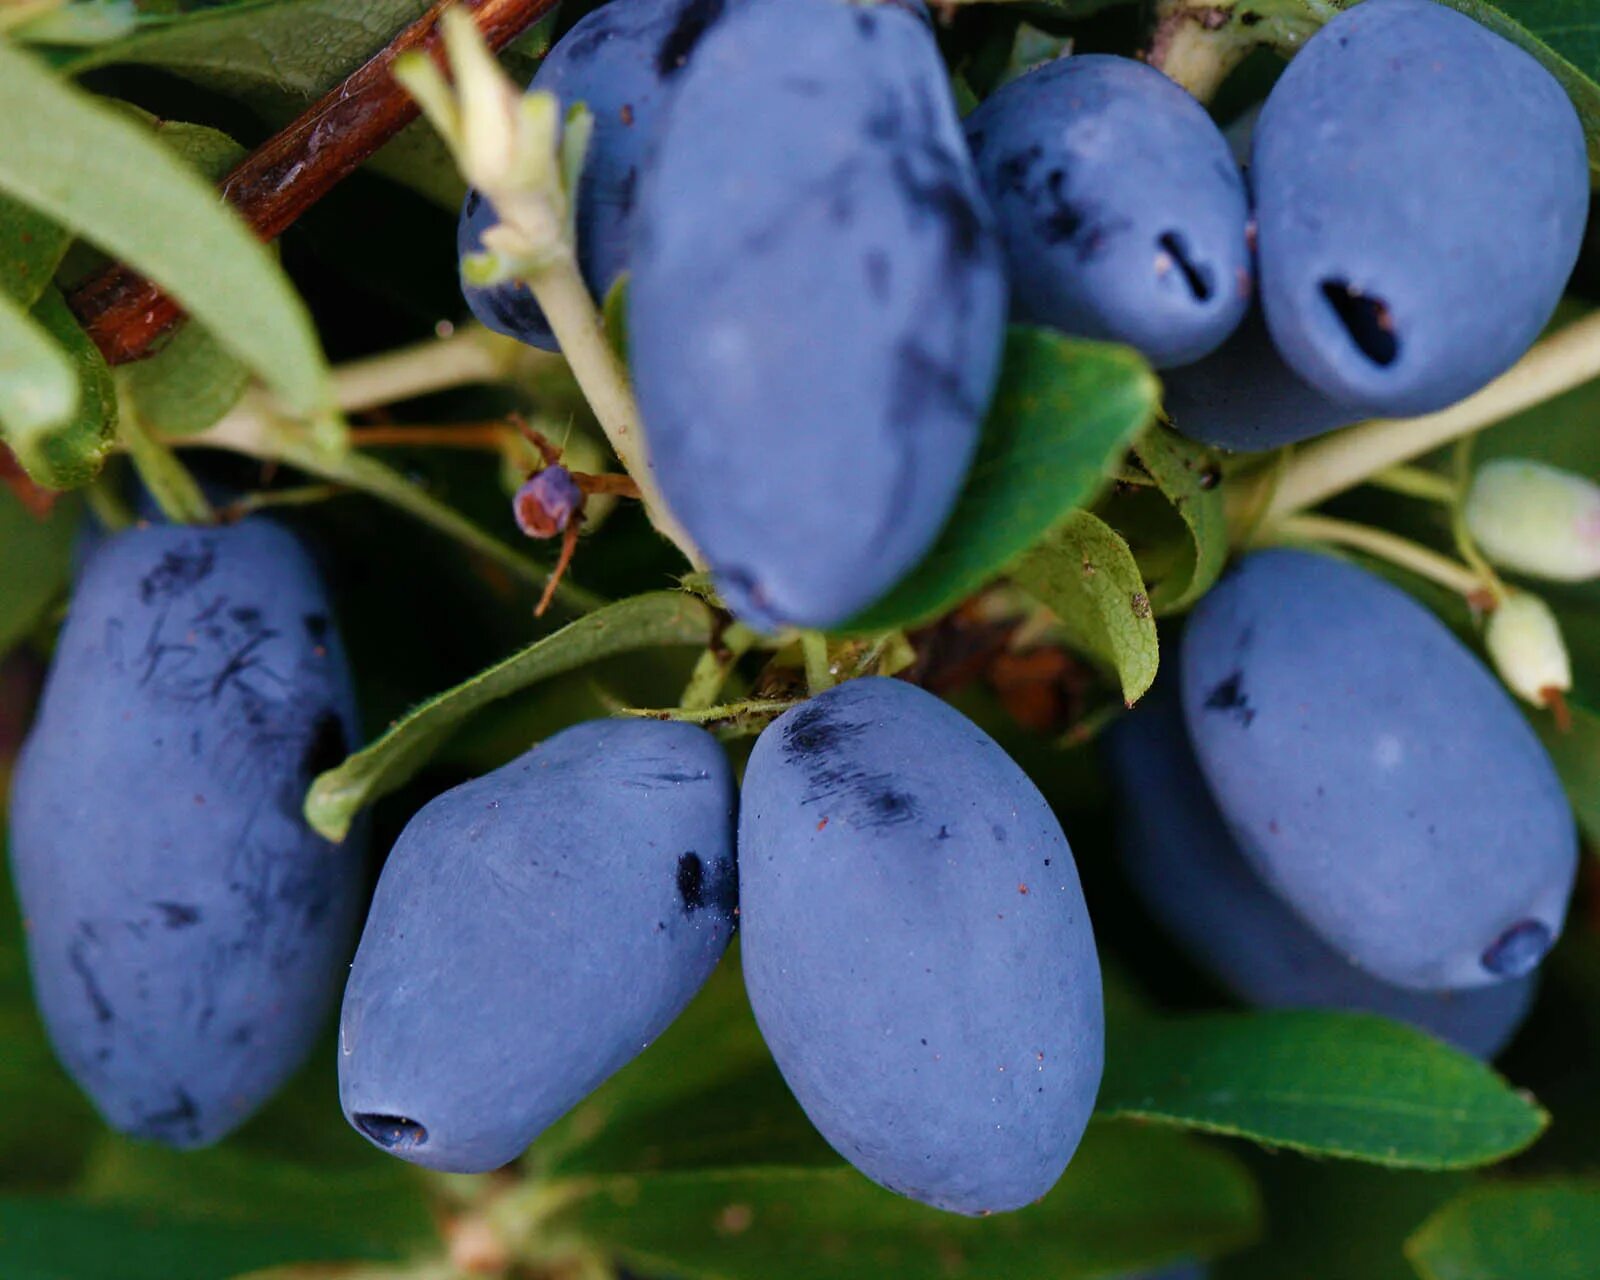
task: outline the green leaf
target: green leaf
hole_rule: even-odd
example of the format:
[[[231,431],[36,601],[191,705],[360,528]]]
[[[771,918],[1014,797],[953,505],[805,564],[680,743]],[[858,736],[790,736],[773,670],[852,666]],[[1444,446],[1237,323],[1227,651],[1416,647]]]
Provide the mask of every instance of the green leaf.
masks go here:
[[[428,8],[427,0],[278,0],[274,3],[249,3],[183,14],[124,39],[80,52],[64,64],[73,73],[115,64],[152,66],[244,103],[272,125],[285,122],[357,68]],[[447,207],[458,207],[466,190],[449,153],[434,130],[419,122],[401,131],[368,162],[372,168]],[[518,71],[525,82],[532,70],[524,66]]]
[[[0,296],[8,297],[25,309],[31,307],[43,293],[72,243],[71,233],[26,206],[0,197]]]
[[[28,127],[0,130],[0,190],[40,211],[162,284],[201,323],[280,395],[292,409],[306,415],[325,412],[332,401],[328,373],[307,310],[271,256],[206,183],[139,124],[52,76],[28,55],[0,43],[0,119],[27,120]]]
[[[1249,1162],[1258,1173],[1266,1201],[1267,1237],[1242,1255],[1231,1256],[1212,1270],[1214,1280],[1417,1280],[1403,1253],[1404,1241],[1431,1212],[1470,1185],[1470,1174],[1404,1171],[1348,1162],[1302,1159],[1275,1152],[1252,1155]]]
[[[7,430],[6,435],[18,459],[33,480],[47,488],[62,490],[84,485],[95,476],[114,445],[118,406],[111,373],[102,355],[77,322],[57,288],[49,287],[34,308],[33,319],[46,331],[71,362],[73,378],[77,386],[76,408],[70,418],[52,428],[29,433]]]
[[[251,1224],[219,1223],[56,1199],[0,1196],[0,1274],[7,1280],[212,1280],[227,1280],[241,1272],[298,1260],[358,1258],[364,1256],[364,1245],[343,1235]]]
[[[840,629],[861,635],[903,627],[937,615],[986,584],[1099,491],[1137,434],[1154,418],[1160,387],[1143,359],[1127,347],[1068,338],[1047,330],[1013,326],[1008,333],[999,387],[985,423],[976,458],[945,529],[925,558],[884,597]]]
[[[1531,718],[1562,780],[1580,825],[1591,841],[1600,842],[1600,715],[1585,706],[1574,703],[1569,705],[1572,726],[1566,730],[1559,729],[1549,714],[1539,713]]]
[[[7,487],[0,483],[0,567],[0,659],[33,630],[48,607],[65,592],[70,574],[72,545],[81,511],[75,501],[60,501],[43,520],[30,513]]]
[[[1002,1277],[1048,1277],[1052,1280],[1089,1280],[1217,1254],[1248,1240],[1256,1228],[1258,1209],[1253,1185],[1237,1163],[1226,1154],[1154,1129],[1096,1123],[1059,1184],[1042,1202],[1019,1212],[988,1219],[969,1219],[927,1208],[877,1187],[850,1169],[759,1169],[617,1177],[576,1184],[574,1198],[557,1216],[556,1225],[577,1229],[647,1272],[724,1280],[885,1280],[998,1280]]]
[[[1425,1280],[1591,1280],[1600,1273],[1600,1180],[1572,1181],[1478,1187],[1444,1207],[1424,1224],[1408,1242],[1406,1253]]]
[[[1206,448],[1160,426],[1145,433],[1133,446],[1134,456],[1182,521],[1189,535],[1186,556],[1150,587],[1150,603],[1157,616],[1181,612],[1198,600],[1216,580],[1228,557],[1228,535],[1220,479],[1215,459]]]
[[[402,718],[374,743],[315,779],[304,807],[310,824],[329,839],[342,840],[359,809],[401,785],[419,769],[448,732],[479,707],[542,680],[625,651],[671,645],[704,645],[711,637],[714,616],[702,602],[679,592],[657,592],[634,597],[596,610],[449,690],[434,696]]]
[[[399,1247],[426,1244],[433,1235],[422,1176],[412,1166],[380,1157],[358,1168],[320,1167],[306,1161],[275,1159],[232,1142],[198,1151],[180,1151],[104,1133],[90,1154],[78,1194],[96,1204],[221,1223],[227,1222],[345,1240],[360,1246],[360,1257],[395,1257]],[[325,1117],[330,1124],[340,1123],[336,1111]]]
[[[34,476],[48,469],[41,465],[39,451],[43,441],[70,422],[78,411],[80,391],[77,374],[71,357],[55,340],[42,322],[5,296],[0,294],[0,430],[24,467]]]
[[[1533,1100],[1513,1090],[1487,1066],[1409,1027],[1373,1016],[1317,1011],[1264,1011],[1154,1021],[1132,1028],[1113,1044],[1098,1105],[1103,1112],[1242,1137],[1267,1145],[1397,1167],[1451,1169],[1486,1164],[1523,1150],[1540,1134],[1549,1119]]]
[[[1124,701],[1131,707],[1153,683],[1158,665],[1158,644],[1153,612],[1138,565],[1123,538],[1091,512],[1078,511],[1013,567],[1011,576],[1023,589],[1051,610],[1076,644],[1111,663],[1119,675]]]
[[[202,325],[185,323],[154,356],[118,369],[118,378],[137,417],[166,439],[195,435],[215,424],[241,397],[249,381],[248,371]]]

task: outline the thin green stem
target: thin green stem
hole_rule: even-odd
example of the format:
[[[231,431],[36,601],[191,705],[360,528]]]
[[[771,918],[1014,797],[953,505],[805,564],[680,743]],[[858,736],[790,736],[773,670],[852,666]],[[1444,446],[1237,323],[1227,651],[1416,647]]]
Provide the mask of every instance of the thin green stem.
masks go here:
[[[1515,367],[1474,395],[1441,412],[1416,418],[1375,420],[1319,439],[1302,447],[1280,475],[1267,504],[1265,523],[1272,524],[1291,514],[1306,510],[1387,470],[1561,394],[1600,376],[1600,315],[1599,311],[1571,324],[1535,345]]]
[[[106,475],[102,475],[81,490],[86,505],[97,522],[110,533],[120,532],[135,523],[135,516]]]
[[[804,630],[799,633],[799,643],[803,656],[809,692],[813,697],[834,687],[835,679],[828,650],[827,638],[823,633],[811,630]]]
[[[638,409],[624,365],[605,333],[604,322],[571,254],[561,255],[527,279],[572,371],[620,463],[639,487],[642,505],[655,528],[678,548],[695,568],[705,565],[694,545],[668,509],[658,489],[650,465]]]
[[[240,519],[258,511],[279,507],[293,507],[314,505],[350,492],[342,486],[330,484],[315,484],[248,493],[231,502],[217,513],[224,519]]]
[[[622,708],[625,714],[639,718],[657,719],[700,724],[770,713],[780,713],[795,705],[792,699],[752,699],[696,709],[672,708]]]
[[[680,699],[679,710],[698,711],[713,706],[721,695],[727,680],[738,660],[751,649],[758,638],[757,633],[740,623],[733,623],[722,633],[719,643],[708,648],[701,654]]]
[[[1460,491],[1456,483],[1449,478],[1426,468],[1413,466],[1396,466],[1374,474],[1368,481],[1370,485],[1395,493],[1451,507],[1457,506]]]
[[[1452,511],[1452,534],[1459,555],[1480,577],[1497,605],[1508,597],[1508,590],[1496,571],[1478,548],[1467,523],[1465,502],[1460,497],[1469,491],[1474,437],[1468,436],[1457,441],[1453,454],[1453,463],[1456,479],[1454,487],[1457,498]]]
[[[1488,585],[1472,569],[1429,548],[1381,529],[1330,517],[1306,514],[1287,517],[1263,528],[1258,534],[1257,545],[1306,542],[1343,546],[1364,552],[1436,583],[1464,597],[1480,597]]]
[[[119,408],[117,431],[119,440],[129,455],[142,483],[165,518],[173,524],[214,524],[215,516],[200,487],[169,447],[147,431],[125,396]]]
[[[422,521],[501,566],[520,580],[541,588],[548,575],[549,567],[524,556],[452,508],[437,500],[377,459],[358,451],[332,455],[303,438],[293,423],[269,423],[253,418],[225,419],[205,433],[176,442],[181,446],[219,447],[287,464],[327,481],[377,497]],[[572,612],[588,612],[605,603],[604,598],[563,580],[556,589],[554,600]]]

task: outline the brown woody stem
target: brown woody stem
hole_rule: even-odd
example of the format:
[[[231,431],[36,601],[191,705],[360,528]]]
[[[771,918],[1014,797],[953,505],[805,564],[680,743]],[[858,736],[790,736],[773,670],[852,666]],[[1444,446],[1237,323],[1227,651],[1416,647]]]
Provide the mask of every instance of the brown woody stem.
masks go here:
[[[418,106],[389,73],[396,56],[418,48],[439,57],[439,16],[454,0],[438,0],[423,16],[399,33],[388,45],[243,160],[221,185],[222,195],[265,241],[275,238],[418,116]],[[183,318],[180,308],[160,287],[123,265],[113,264],[75,288],[68,300],[90,336],[111,364],[128,363],[149,354],[154,344]],[[555,0],[459,0],[471,10],[490,47],[499,51],[555,4]]]

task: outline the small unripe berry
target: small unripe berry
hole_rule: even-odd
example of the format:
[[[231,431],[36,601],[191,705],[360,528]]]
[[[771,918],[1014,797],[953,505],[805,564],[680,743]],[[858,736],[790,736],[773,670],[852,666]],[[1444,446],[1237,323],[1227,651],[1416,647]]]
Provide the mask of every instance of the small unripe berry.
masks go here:
[[[1529,703],[1540,707],[1557,706],[1572,684],[1570,659],[1554,614],[1541,598],[1519,591],[1508,596],[1489,617],[1485,634],[1485,645],[1498,672],[1512,691]]]
[[[1508,569],[1555,581],[1583,581],[1600,576],[1600,486],[1578,474],[1530,460],[1503,459],[1492,461],[1479,468],[1467,498],[1465,513],[1469,531],[1490,560]]]
[[[583,494],[567,468],[558,464],[552,464],[535,473],[521,486],[513,499],[513,511],[519,527],[528,537],[543,539],[555,537],[565,530],[583,504]]]

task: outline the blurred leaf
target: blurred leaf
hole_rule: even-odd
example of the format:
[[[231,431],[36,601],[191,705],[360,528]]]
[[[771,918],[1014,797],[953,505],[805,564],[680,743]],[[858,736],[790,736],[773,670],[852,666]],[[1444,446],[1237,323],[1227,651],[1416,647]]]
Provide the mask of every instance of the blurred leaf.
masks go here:
[[[134,64],[155,67],[242,102],[272,124],[284,123],[366,61],[428,8],[427,0],[277,0],[187,13],[116,42],[81,51],[63,64],[73,73],[114,64]],[[418,122],[401,131],[368,162],[371,167],[447,207],[458,207],[466,190],[447,149],[433,130]]]
[[[55,219],[160,283],[295,410],[306,414],[325,410],[331,400],[328,375],[315,332],[300,297],[249,228],[218,201],[215,191],[135,122],[49,74],[29,56],[0,43],[0,118],[28,123],[0,131],[0,190]]]
[[[358,1169],[275,1159],[230,1142],[200,1151],[175,1151],[158,1145],[133,1142],[107,1132],[91,1151],[78,1194],[96,1204],[164,1213],[216,1223],[233,1222],[358,1241],[372,1258],[394,1256],[400,1247],[428,1242],[434,1235],[420,1172],[409,1165],[377,1155]],[[330,1124],[343,1126],[336,1112],[323,1117]]]
[[[946,1280],[1048,1277],[1053,1280],[1105,1277],[1225,1251],[1251,1238],[1259,1217],[1254,1187],[1237,1162],[1224,1153],[1148,1127],[1094,1124],[1058,1186],[1041,1202],[1017,1213],[976,1220],[934,1210],[880,1189],[849,1168],[740,1170],[609,1178],[572,1185],[579,1194],[557,1214],[556,1225],[572,1227],[655,1273],[734,1280],[885,1280]]]
[[[0,294],[0,426],[5,439],[31,477],[41,482],[48,471],[40,452],[44,442],[72,421],[79,408],[80,388],[74,363],[41,320]]]
[[[1015,326],[1009,330],[1000,381],[967,482],[941,535],[924,559],[884,597],[840,629],[863,634],[899,628],[937,615],[986,584],[1098,492],[1137,434],[1154,418],[1160,389],[1144,360],[1127,347],[1068,338],[1047,330]]]
[[[1532,1100],[1514,1090],[1487,1066],[1409,1027],[1370,1015],[1288,1010],[1176,1018],[1142,1024],[1113,1042],[1098,1105],[1105,1114],[1134,1117],[1245,1138],[1267,1145],[1400,1167],[1442,1169],[1471,1167],[1502,1159],[1530,1145],[1549,1119]]]
[[[49,287],[33,308],[33,318],[71,361],[71,372],[77,387],[76,406],[71,418],[50,428],[26,434],[9,430],[5,433],[20,463],[36,483],[55,490],[75,488],[94,478],[115,443],[117,400],[111,373],[102,355],[78,323],[58,290]]]
[[[0,856],[0,1047],[0,1168],[0,1187],[15,1191],[34,1191],[61,1186],[75,1176],[94,1134],[100,1130],[99,1120],[55,1060],[33,1002],[23,942],[21,916],[13,898],[5,857]],[[14,1280],[5,1264],[5,1243],[0,1236],[0,1276]],[[4,824],[0,821],[0,854],[4,854]],[[0,546],[11,547],[0,532]],[[0,559],[9,568],[9,556]]]
[[[215,424],[239,400],[249,381],[248,371],[202,325],[186,322],[154,356],[120,368],[117,377],[139,419],[164,437],[173,438],[195,435]]]
[[[746,998],[735,945],[699,996],[658,1041],[548,1131],[531,1152],[542,1168],[559,1175],[729,1168],[763,1165],[836,1165],[838,1159],[796,1105],[764,1044]]]
[[[1011,575],[1018,585],[1053,612],[1075,644],[1113,664],[1119,676],[1124,699],[1130,707],[1152,685],[1158,665],[1158,643],[1152,608],[1136,561],[1123,538],[1091,512],[1078,511],[1013,567]]]
[[[288,1231],[278,1227],[199,1221],[177,1216],[93,1205],[70,1200],[0,1196],[0,1275],[7,1280],[228,1280],[239,1273],[287,1262],[318,1258],[336,1259],[364,1257],[364,1245],[344,1235],[310,1231]]]
[[[1600,715],[1577,703],[1569,704],[1571,727],[1565,731],[1558,729],[1549,715],[1541,713],[1531,717],[1567,791],[1580,825],[1591,841],[1600,842]]]
[[[8,297],[25,308],[30,308],[43,293],[72,242],[71,233],[26,206],[0,197],[0,296]]]
[[[1600,1181],[1576,1181],[1478,1187],[1446,1206],[1426,1222],[1407,1243],[1407,1254],[1425,1280],[1593,1280],[1600,1272]]]
[[[549,677],[628,650],[674,645],[705,645],[712,635],[713,613],[701,602],[681,592],[654,592],[624,600],[594,611],[451,689],[428,699],[394,724],[381,738],[314,780],[304,807],[310,825],[330,839],[342,840],[357,812],[375,799],[396,789],[416,772],[439,745],[444,734],[481,706]]]
[[[1223,568],[1228,552],[1228,534],[1217,465],[1209,450],[1165,428],[1159,427],[1147,431],[1133,446],[1135,456],[1183,522],[1189,533],[1190,551],[1184,563],[1150,587],[1150,605],[1157,615],[1181,612],[1208,590]]]
[[[71,2],[44,7],[39,16],[29,19],[10,33],[16,39],[26,42],[53,45],[89,45],[124,37],[137,26],[138,10],[134,0],[71,0]]]
[[[1257,1169],[1267,1204],[1267,1236],[1258,1245],[1213,1267],[1213,1280],[1412,1280],[1417,1280],[1403,1253],[1403,1243],[1428,1214],[1469,1185],[1468,1174],[1402,1171],[1344,1162],[1301,1159],[1279,1153],[1261,1153],[1250,1163]]]

